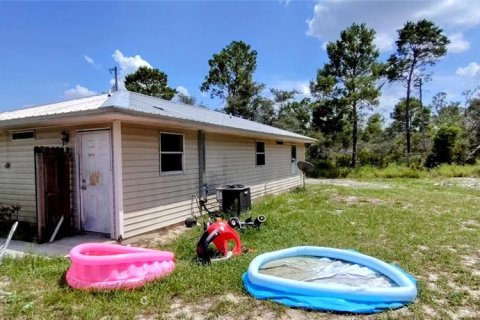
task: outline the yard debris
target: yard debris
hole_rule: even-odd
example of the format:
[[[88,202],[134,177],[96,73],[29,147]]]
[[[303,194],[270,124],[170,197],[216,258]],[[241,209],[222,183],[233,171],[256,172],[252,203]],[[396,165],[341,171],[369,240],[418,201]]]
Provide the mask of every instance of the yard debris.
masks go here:
[[[2,261],[5,254],[8,246],[16,230],[18,225],[18,221],[16,221],[12,226],[7,239],[4,245],[2,246],[0,246],[0,266],[2,263]]]
[[[0,297],[5,296],[11,295],[12,293],[11,292],[7,292],[2,290],[0,290]]]

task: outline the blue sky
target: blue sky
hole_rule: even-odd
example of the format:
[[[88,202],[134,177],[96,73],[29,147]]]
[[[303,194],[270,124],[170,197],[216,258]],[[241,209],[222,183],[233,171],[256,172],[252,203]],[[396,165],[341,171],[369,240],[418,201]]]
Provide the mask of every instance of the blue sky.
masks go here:
[[[243,40],[258,51],[257,70],[254,76],[255,80],[266,84],[268,88],[297,89],[308,95],[308,83],[315,77],[316,71],[326,60],[325,43],[337,39],[340,31],[355,22],[364,22],[377,31],[377,43],[382,53],[381,58],[385,60],[391,52],[397,31],[407,20],[429,18],[443,28],[452,41],[448,55],[434,68],[433,80],[425,85],[424,95],[427,101],[438,91],[446,91],[451,100],[462,100],[461,92],[480,84],[480,6],[477,0],[395,1],[354,1],[338,0],[292,1],[233,1],[119,2],[0,2],[0,111],[73,98],[108,91],[112,77],[107,70],[116,65],[122,76],[134,71],[141,65],[153,66],[167,73],[170,86],[194,96],[197,100],[213,108],[221,107],[221,102],[201,93],[199,87],[208,71],[208,60],[233,40]],[[379,110],[387,115],[404,91],[403,87],[387,85],[384,89]]]

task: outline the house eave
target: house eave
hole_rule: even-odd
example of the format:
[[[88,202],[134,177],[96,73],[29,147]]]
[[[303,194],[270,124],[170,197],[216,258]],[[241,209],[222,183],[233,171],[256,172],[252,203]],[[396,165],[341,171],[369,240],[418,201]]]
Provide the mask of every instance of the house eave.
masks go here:
[[[301,143],[313,143],[318,140],[308,137],[298,137],[278,134],[264,133],[258,131],[235,128],[208,123],[199,121],[187,120],[131,110],[119,107],[111,106],[106,106],[96,109],[90,110],[39,116],[6,120],[0,121],[0,132],[18,128],[78,125],[95,122],[108,122],[116,120],[127,122],[142,124],[169,126],[185,129],[204,130],[208,132],[220,133],[261,138],[269,138]]]
[[[116,108],[116,112],[130,117],[122,119],[125,121],[134,120],[138,123],[153,124],[153,125],[158,124],[161,119],[161,125],[168,125],[185,129],[204,130],[208,132],[220,133],[261,138],[280,139],[287,141],[305,143],[313,143],[317,141],[316,139],[305,137],[299,137],[276,134],[268,133],[264,133],[256,131],[217,125],[199,121],[177,119],[160,115],[145,113],[132,110],[127,110],[120,108]]]

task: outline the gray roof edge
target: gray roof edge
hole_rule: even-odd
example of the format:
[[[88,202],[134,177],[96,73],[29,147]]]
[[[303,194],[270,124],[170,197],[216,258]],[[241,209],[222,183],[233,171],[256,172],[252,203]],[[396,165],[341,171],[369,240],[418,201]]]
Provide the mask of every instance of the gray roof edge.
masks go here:
[[[110,110],[119,112],[123,114],[135,116],[146,117],[148,114],[148,118],[165,119],[183,123],[194,123],[202,127],[217,128],[226,130],[230,132],[236,132],[249,133],[247,134],[254,137],[267,136],[271,136],[276,138],[280,138],[292,141],[301,141],[305,143],[313,143],[317,141],[316,139],[287,131],[281,130],[289,133],[289,135],[285,135],[273,133],[269,133],[239,128],[235,128],[228,126],[223,126],[199,121],[184,119],[174,118],[162,115],[153,114],[141,111],[123,108],[124,107],[109,106]]]
[[[161,115],[140,110],[135,110],[131,105],[131,94],[141,97],[158,100],[163,103],[174,104],[178,104],[190,108],[197,108],[201,109],[205,112],[220,113],[217,111],[197,106],[187,105],[149,96],[124,90],[109,94],[107,99],[96,109],[73,111],[68,112],[9,119],[5,120],[0,120],[0,127],[7,126],[30,124],[47,120],[59,119],[84,115],[88,115],[104,113],[111,111],[116,111],[121,113],[151,118],[166,119],[186,123],[194,123],[200,126],[204,126],[226,130],[231,132],[236,131],[246,133],[253,136],[269,136],[309,143],[316,142],[316,139],[285,130],[281,129],[238,117],[238,120],[250,122],[256,125],[265,126],[266,129],[271,128],[277,132],[264,132],[260,130],[249,129],[233,126],[223,125],[202,120],[198,118],[194,119],[186,119]],[[26,109],[54,105],[61,102],[39,105],[32,107],[14,110],[13,112]],[[85,99],[103,96],[103,94],[96,95],[77,99],[65,100],[66,101],[80,101]],[[226,114],[224,116],[235,117]],[[11,110],[4,113],[12,112]]]
[[[115,92],[114,95],[118,93],[122,95],[118,99],[123,105],[119,107],[131,110],[129,99],[130,95],[135,95],[149,99],[159,100],[164,103],[176,105],[181,105],[188,108],[198,108],[206,112],[218,113],[222,114],[226,116],[235,118],[252,123],[253,124],[260,125],[280,131],[279,133],[273,133],[263,132],[256,130],[249,130],[236,127],[224,126],[219,125],[203,121],[188,120],[184,120],[184,121],[196,123],[213,127],[227,128],[231,130],[237,130],[239,131],[256,133],[266,135],[273,135],[281,137],[290,138],[295,138],[310,142],[316,142],[316,139],[283,129],[260,123],[250,120],[235,116],[222,113],[218,111],[196,105],[191,105],[180,103],[173,102],[169,100],[161,99],[163,98],[154,97],[139,93],[124,90]],[[117,100],[113,100],[108,99],[103,105],[107,105],[107,103],[113,103]],[[140,113],[147,114],[151,116],[153,114],[146,112],[139,111]],[[120,105],[111,105],[116,107]],[[128,94],[128,98],[126,97]]]
[[[51,115],[45,115],[29,117],[9,119],[7,120],[0,120],[0,128],[5,127],[19,125],[35,125],[39,123],[43,122],[47,120],[54,120],[67,119],[72,117],[94,115],[104,114],[115,110],[115,108],[108,106],[108,107],[89,110],[73,111],[73,112],[53,114]]]
[[[51,102],[31,105],[3,111],[0,112],[0,114],[9,113],[31,109],[37,108],[45,106],[54,105],[66,102],[73,101],[87,100],[92,98],[96,98],[107,95],[107,93],[97,93],[99,94],[89,95],[84,97],[67,99],[63,100],[58,100]]]
[[[130,92],[125,90],[115,91],[114,93],[109,95],[108,99],[99,107],[101,108],[110,107],[129,108],[130,102]]]

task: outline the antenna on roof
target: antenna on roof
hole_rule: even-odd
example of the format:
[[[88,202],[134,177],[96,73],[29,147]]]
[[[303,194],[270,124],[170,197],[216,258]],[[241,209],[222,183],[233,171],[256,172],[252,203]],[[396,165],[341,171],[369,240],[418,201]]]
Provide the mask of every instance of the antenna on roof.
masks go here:
[[[118,91],[118,79],[117,70],[117,66],[114,67],[109,69],[110,75],[113,71],[114,72],[115,78],[115,91]]]

